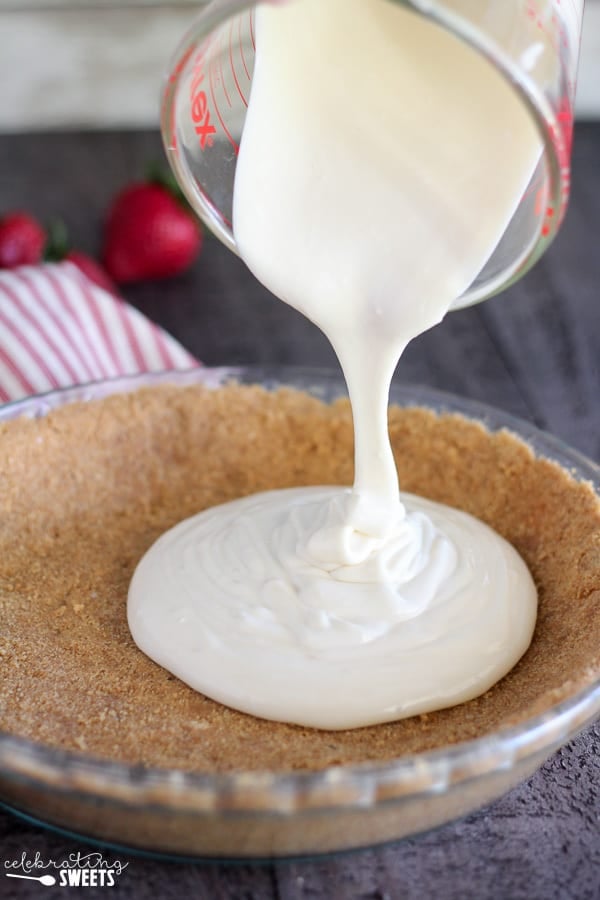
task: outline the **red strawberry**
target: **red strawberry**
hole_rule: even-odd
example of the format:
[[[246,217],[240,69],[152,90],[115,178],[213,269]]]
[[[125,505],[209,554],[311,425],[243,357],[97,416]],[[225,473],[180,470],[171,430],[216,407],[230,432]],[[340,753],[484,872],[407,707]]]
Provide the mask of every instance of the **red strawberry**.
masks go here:
[[[180,202],[163,185],[154,183],[137,183],[122,191],[117,197],[110,211],[106,225],[103,261],[110,276],[118,283],[134,282],[139,280],[167,278],[182,273],[193,263],[202,246],[202,232],[198,223]]]
[[[12,268],[22,265],[36,264],[41,260],[46,242],[46,233],[40,224],[29,214],[22,212],[14,212],[3,218],[0,222],[0,268]]]
[[[114,283],[107,273],[98,262],[86,254],[75,250],[67,253],[64,259],[70,262],[74,265],[91,281],[106,291],[116,296],[118,292]]]

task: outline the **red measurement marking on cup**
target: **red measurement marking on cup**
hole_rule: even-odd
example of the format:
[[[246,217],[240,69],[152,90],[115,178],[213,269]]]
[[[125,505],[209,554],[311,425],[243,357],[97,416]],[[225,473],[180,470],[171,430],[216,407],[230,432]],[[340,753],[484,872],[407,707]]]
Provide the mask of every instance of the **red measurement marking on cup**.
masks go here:
[[[216,96],[216,79],[213,63],[209,67],[209,82],[211,95],[213,106],[222,129],[229,141],[236,155],[239,153],[239,144],[235,141],[226,124],[220,111]]]
[[[563,154],[561,161],[563,168],[569,168],[572,148],[574,120],[572,104],[570,97],[565,94],[561,99],[561,104],[559,108],[557,117],[560,129],[561,129],[564,143]]]
[[[550,125],[548,130],[559,163],[562,194],[560,209],[545,205],[539,191],[536,197],[535,213],[543,218],[542,235],[547,237],[554,232],[564,217],[571,188],[571,178],[570,165],[573,130],[573,110],[574,84],[566,72],[566,88],[555,111],[555,125]],[[583,3],[579,0],[554,0],[544,3],[542,9],[538,0],[528,0],[526,10],[528,17],[541,31],[549,45],[558,57],[562,57],[569,48],[576,34],[580,31]]]
[[[542,236],[549,236],[551,228],[550,224],[550,220],[554,219],[554,207],[549,206],[546,211],[546,222],[542,229]]]
[[[205,84],[205,65],[207,46],[204,46],[198,54],[194,62],[190,87],[190,110],[196,133],[199,139],[201,149],[204,150],[213,144],[214,136],[217,132],[212,120]]]
[[[182,53],[169,74],[168,85],[167,89],[163,92],[161,106],[161,120],[164,121],[169,106],[170,106],[168,131],[170,135],[170,149],[177,150],[176,122],[174,96],[176,89],[176,85],[190,58],[195,48],[195,44],[191,44]]]
[[[545,187],[541,187],[537,190],[535,198],[534,211],[536,216],[540,216],[542,213],[545,205],[546,199],[546,191]]]
[[[190,57],[195,49],[195,45],[192,44],[187,47],[178,60],[171,72],[169,78],[169,82],[172,83],[176,81],[186,66]]]
[[[544,34],[557,54],[563,54],[576,39],[576,35],[581,31],[583,8],[582,0],[562,0],[552,0],[543,4],[543,9],[540,9],[539,0],[527,0],[526,11],[528,16]]]
[[[563,179],[570,181],[570,164],[573,136],[573,127],[574,123],[572,102],[568,95],[564,94],[561,100],[559,108],[557,112],[557,128],[551,127],[550,132],[553,142],[555,145]]]
[[[557,127],[551,126],[549,131],[560,166],[560,174],[562,189],[562,200],[560,209],[556,210],[552,207],[547,208],[542,234],[546,236],[550,234],[555,224],[553,220],[557,219],[556,228],[562,221],[566,212],[571,189],[571,179],[570,164],[573,129],[573,113],[570,98],[566,95],[562,98],[557,117]]]
[[[249,18],[250,24],[250,34],[252,45],[254,50],[256,50],[256,47],[254,31],[254,11],[252,11]]]
[[[238,19],[238,38],[239,44],[240,56],[245,73],[249,82],[251,78],[246,62],[244,51],[242,32],[242,18],[241,15]]]
[[[227,103],[230,108],[233,106],[228,92],[223,70],[223,56],[224,54],[222,42],[222,35],[219,44],[219,50],[217,58],[218,60],[218,76],[217,81],[221,86]]]
[[[230,65],[236,87],[239,95],[245,107],[247,107],[248,103],[240,85],[236,72],[233,50],[233,30],[234,26],[232,21],[230,28],[229,39],[229,53]],[[240,53],[243,59],[243,53],[241,43],[240,44]]]
[[[555,211],[553,207],[548,204],[548,192],[545,184],[537,187],[535,196],[534,211],[536,217],[544,217],[541,229],[541,233],[543,237],[548,237],[552,230],[553,220],[555,216]]]

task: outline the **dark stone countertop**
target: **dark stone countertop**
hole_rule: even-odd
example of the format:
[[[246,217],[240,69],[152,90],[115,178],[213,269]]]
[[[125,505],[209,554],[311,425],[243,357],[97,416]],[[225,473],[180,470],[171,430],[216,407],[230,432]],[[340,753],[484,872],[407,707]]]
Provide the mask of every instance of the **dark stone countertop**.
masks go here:
[[[416,898],[531,900],[600,898],[600,728],[596,724],[555,755],[531,779],[485,809],[427,835],[382,848],[310,862],[255,866],[173,864],[128,857],[131,865],[112,892],[123,898],[254,898],[258,900],[314,900],[336,898]],[[558,240],[533,272],[503,295],[478,306],[450,314],[443,324],[414,341],[401,361],[396,377],[404,383],[421,383],[484,401],[538,424],[596,460],[600,460],[600,125],[579,125],[575,141],[572,207]],[[124,292],[129,301],[164,326],[207,364],[278,363],[335,366],[335,360],[325,340],[311,324],[270,296],[216,240],[208,239],[202,257],[189,275],[164,284],[139,285]],[[6,136],[0,139],[0,210],[25,207],[45,218],[63,217],[80,249],[97,252],[102,216],[114,191],[140,174],[149,160],[162,157],[156,133],[101,133]],[[53,835],[0,812],[0,865],[26,851],[57,859],[81,846],[72,838]],[[0,898],[62,897],[60,888],[46,888],[32,882],[8,883],[0,871]],[[89,888],[86,896],[101,896],[103,889]]]

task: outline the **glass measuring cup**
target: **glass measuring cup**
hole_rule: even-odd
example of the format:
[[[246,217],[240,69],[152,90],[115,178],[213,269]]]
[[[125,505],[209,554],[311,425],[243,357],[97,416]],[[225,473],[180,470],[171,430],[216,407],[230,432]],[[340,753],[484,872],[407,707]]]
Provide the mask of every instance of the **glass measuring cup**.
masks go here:
[[[506,77],[529,111],[543,139],[543,151],[528,186],[500,243],[470,288],[455,302],[455,308],[483,300],[510,285],[528,271],[545,251],[557,233],[566,211],[570,188],[570,164],[573,122],[573,109],[583,7],[583,0],[442,0],[386,0],[396,2],[453,33],[489,60]],[[237,252],[232,226],[233,193],[236,165],[250,95],[255,56],[254,3],[243,0],[215,0],[206,7],[180,45],[169,68],[162,104],[161,126],[168,159],[184,192],[201,219],[233,252]],[[299,4],[303,0],[282,0]]]

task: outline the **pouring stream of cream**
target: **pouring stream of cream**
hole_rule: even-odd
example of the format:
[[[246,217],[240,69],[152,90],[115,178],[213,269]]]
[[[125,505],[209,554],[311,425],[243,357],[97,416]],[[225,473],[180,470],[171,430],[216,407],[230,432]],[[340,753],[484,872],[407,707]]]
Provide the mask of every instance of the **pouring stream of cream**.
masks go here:
[[[264,493],[203,512],[162,536],[139,564],[129,592],[129,622],[135,641],[149,656],[209,697],[254,715],[321,728],[342,729],[386,721],[459,703],[482,693],[511,669],[530,644],[536,617],[536,589],[523,561],[503,539],[469,515],[400,493],[387,430],[387,405],[391,378],[402,351],[411,339],[438,322],[478,275],[504,233],[539,158],[542,145],[532,120],[507,82],[484,58],[438,26],[387,0],[297,0],[281,7],[259,6],[256,15],[257,52],[250,102],[237,166],[234,199],[234,234],[242,257],[265,286],[314,321],[329,338],[341,362],[350,394],[355,428],[355,481],[353,489],[318,487]]]

